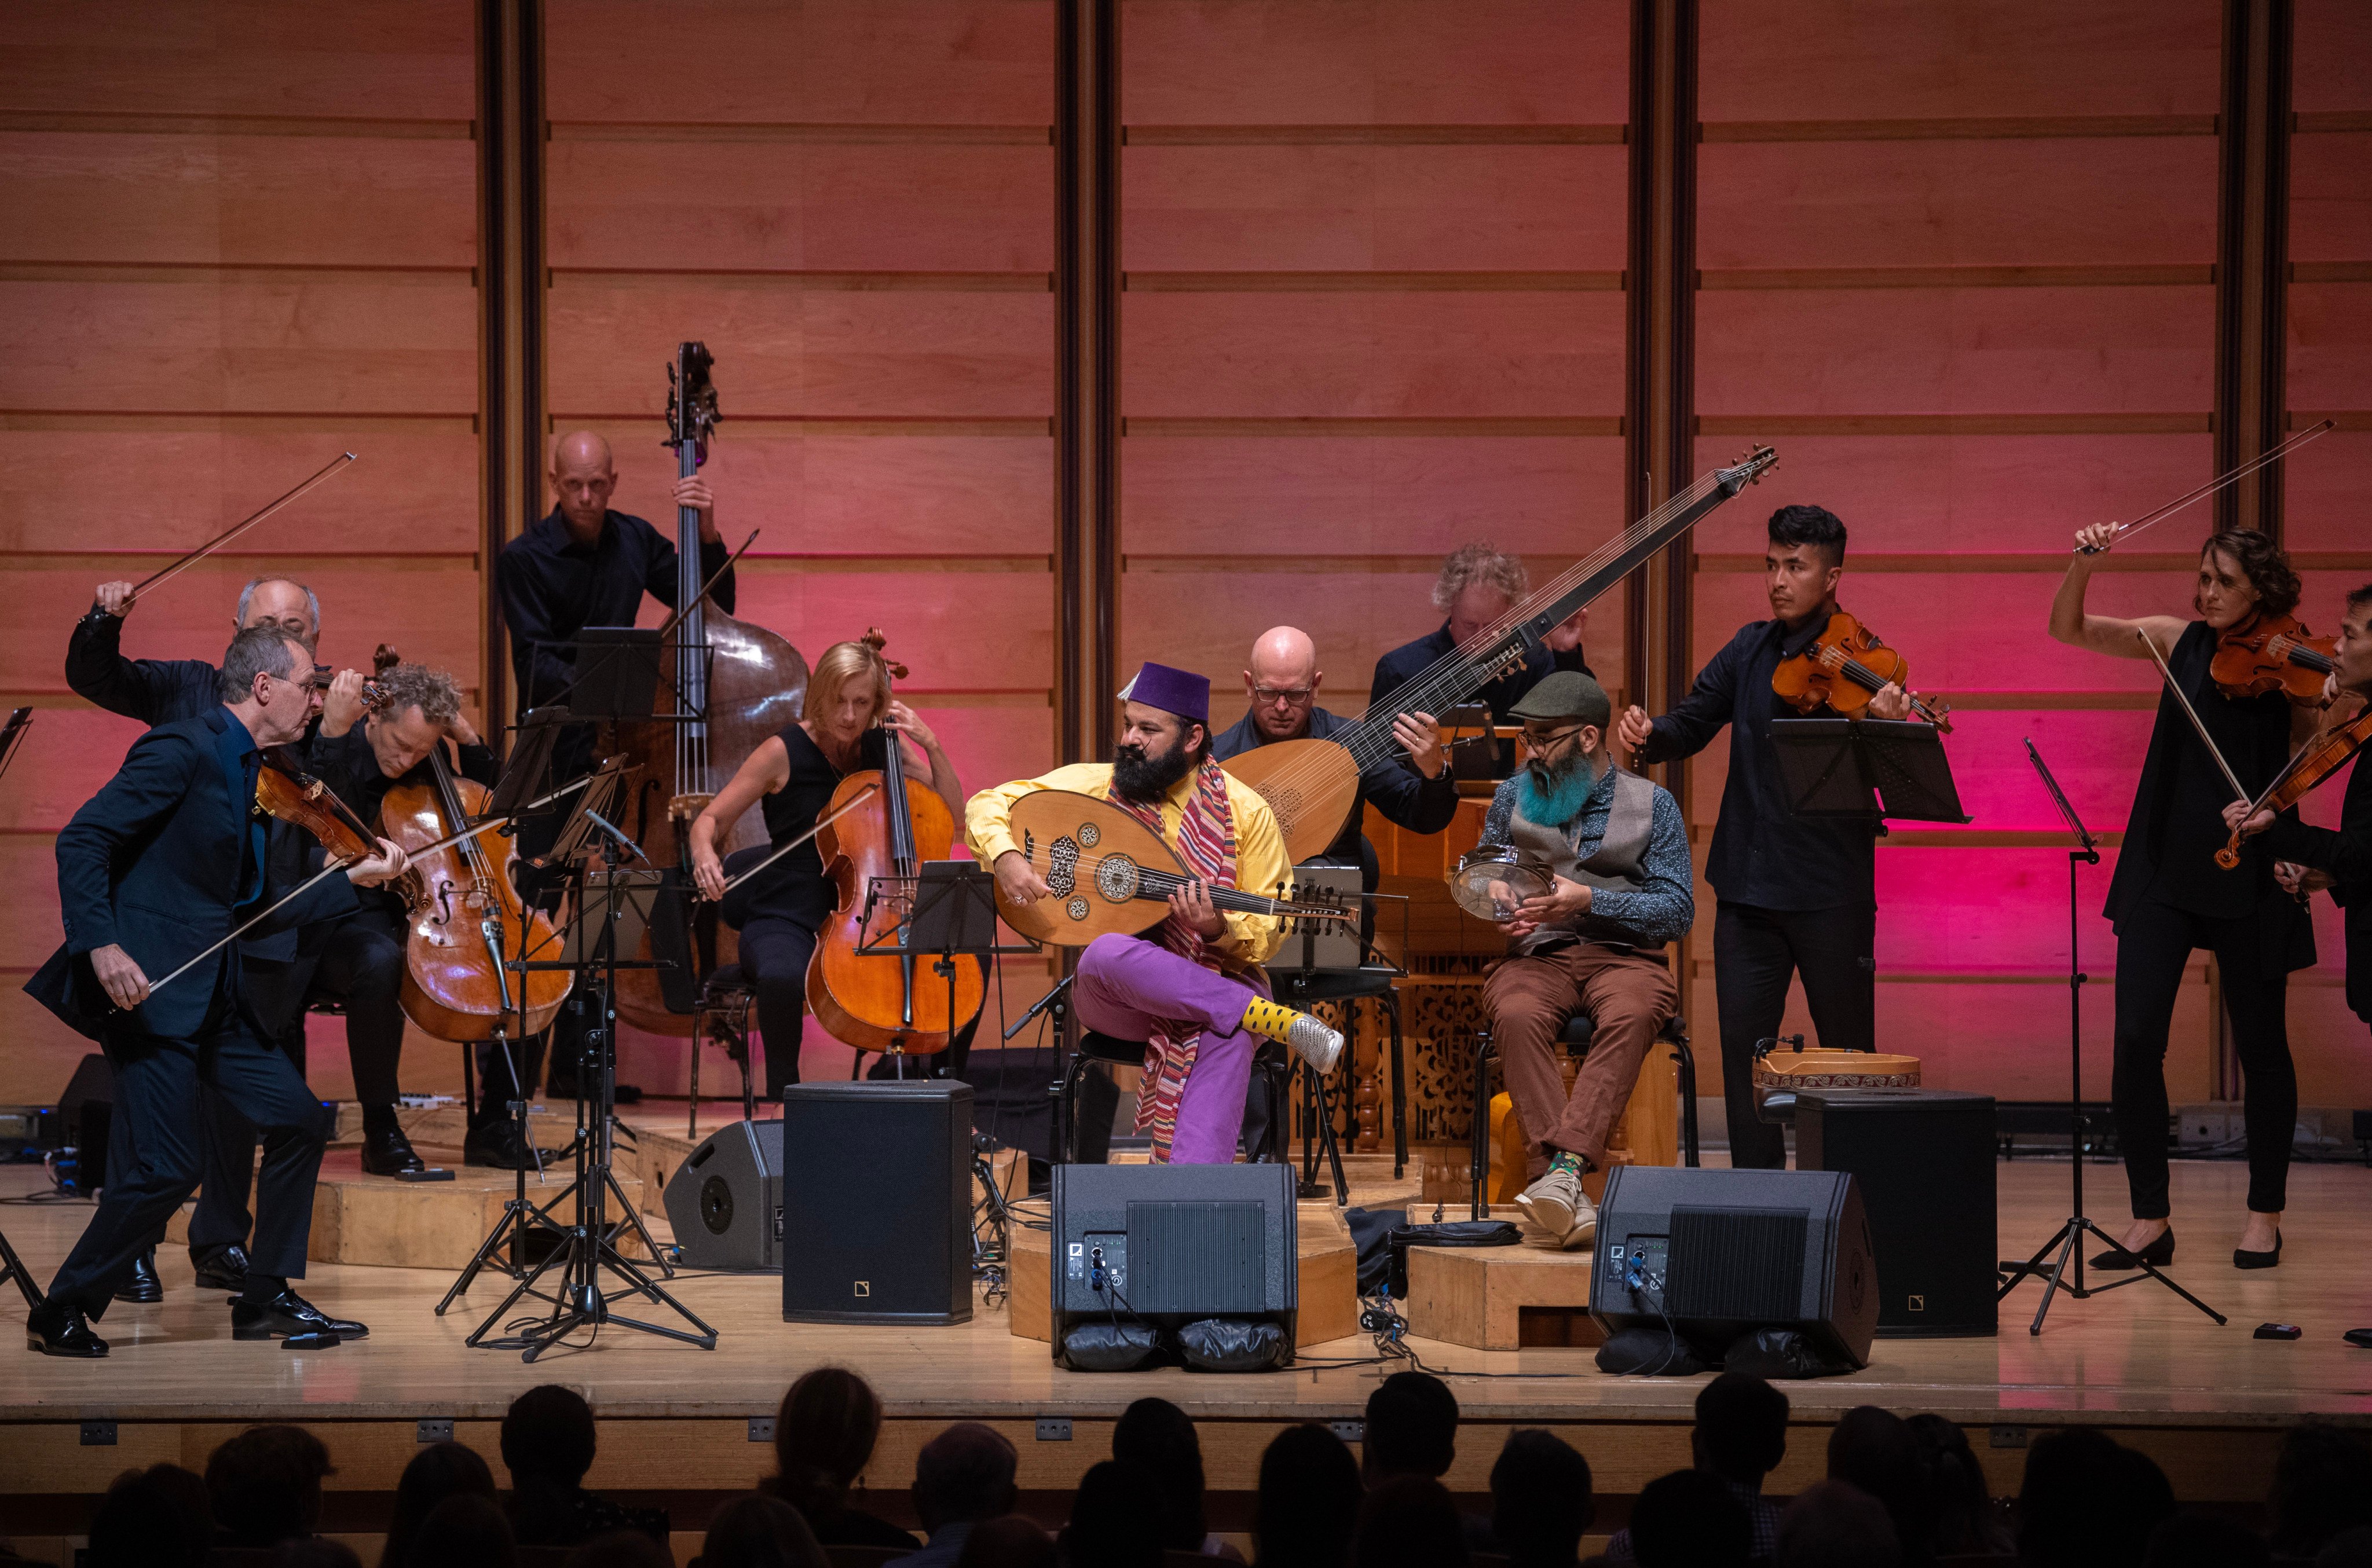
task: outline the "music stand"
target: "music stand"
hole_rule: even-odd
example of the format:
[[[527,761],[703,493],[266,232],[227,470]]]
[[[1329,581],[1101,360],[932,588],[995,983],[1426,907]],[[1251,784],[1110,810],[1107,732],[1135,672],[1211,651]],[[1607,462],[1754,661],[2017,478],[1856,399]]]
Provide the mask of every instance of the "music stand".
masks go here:
[[[1922,722],[1808,718],[1773,720],[1769,727],[1774,754],[1790,810],[1799,817],[1820,819],[1883,818],[1961,823],[1971,820],[1962,808],[1936,727]]]
[[[516,726],[510,754],[486,804],[485,814],[493,816],[514,815],[531,806],[550,771],[551,761],[561,729],[574,720],[567,707],[550,703],[526,712]]]
[[[2099,864],[2098,845],[2029,738],[2024,741],[2029,760],[2077,842],[2068,853],[2070,1029],[2070,1087],[2072,1214],[2027,1261],[2002,1260],[1999,1269],[2009,1276],[1997,1292],[1998,1302],[2030,1275],[2045,1279],[2044,1292],[2029,1332],[2038,1337],[2055,1294],[2063,1290],[2077,1300],[2138,1282],[2145,1275],[2154,1278],[2222,1326],[2227,1319],[2143,1259],[2119,1244],[2087,1216],[2083,1183],[2085,1133],[2081,1092],[2081,987],[2089,978],[2081,970],[2077,903],[2077,865]],[[2106,1283],[2086,1286],[2081,1246],[2087,1235],[2098,1237],[2110,1250],[2129,1253],[2141,1272]],[[2055,1250],[2059,1256],[2048,1265],[2042,1260]]]
[[[1005,955],[1042,952],[1039,944],[999,945],[994,878],[986,869],[971,860],[923,861],[914,877],[876,877],[867,891],[868,906],[886,900],[912,900],[902,921],[856,948],[859,955],[898,957],[905,967],[911,996],[917,958],[932,957],[932,971],[947,982],[948,1018],[954,1017],[958,957],[986,959]],[[892,1051],[900,1060],[899,1074],[903,1077],[902,1051]]]

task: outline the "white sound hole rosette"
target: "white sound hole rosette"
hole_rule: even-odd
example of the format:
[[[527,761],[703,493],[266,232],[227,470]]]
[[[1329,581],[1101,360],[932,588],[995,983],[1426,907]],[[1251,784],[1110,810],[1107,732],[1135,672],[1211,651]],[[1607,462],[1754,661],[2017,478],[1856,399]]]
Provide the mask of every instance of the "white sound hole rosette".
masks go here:
[[[1072,897],[1065,906],[1066,914],[1075,921],[1085,920],[1090,912],[1090,904],[1085,897]]]
[[[1093,822],[1080,824],[1076,832],[1076,840],[1081,846],[1091,848],[1100,842],[1100,828]]]
[[[1139,871],[1135,864],[1125,856],[1114,854],[1104,857],[1095,870],[1095,884],[1099,894],[1110,902],[1122,902],[1134,898],[1138,888]]]

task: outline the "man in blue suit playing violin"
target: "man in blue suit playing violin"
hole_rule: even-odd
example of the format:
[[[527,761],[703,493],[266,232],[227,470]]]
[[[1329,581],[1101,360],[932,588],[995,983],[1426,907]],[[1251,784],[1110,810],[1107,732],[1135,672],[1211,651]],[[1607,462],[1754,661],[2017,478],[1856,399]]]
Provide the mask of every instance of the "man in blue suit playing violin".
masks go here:
[[[308,649],[280,627],[242,629],[224,655],[219,707],[150,729],[135,742],[118,774],[73,817],[55,844],[65,940],[25,990],[105,1051],[115,1072],[114,1129],[132,1151],[103,1191],[96,1213],[28,1323],[29,1348],[76,1359],[105,1356],[109,1345],[91,1330],[135,1255],[199,1181],[198,1087],[205,1084],[265,1132],[254,1239],[245,1289],[230,1303],[234,1338],[262,1340],[324,1330],[344,1339],[367,1333],[362,1325],[325,1317],[288,1285],[303,1275],[312,1199],[329,1118],[242,992],[239,950],[230,935],[287,890],[273,885],[264,821],[253,806],[263,751],[296,739],[320,706]],[[291,925],[334,916],[355,907],[354,885],[371,886],[401,875],[403,852],[382,839],[378,853],[324,878],[267,916],[264,925]]]

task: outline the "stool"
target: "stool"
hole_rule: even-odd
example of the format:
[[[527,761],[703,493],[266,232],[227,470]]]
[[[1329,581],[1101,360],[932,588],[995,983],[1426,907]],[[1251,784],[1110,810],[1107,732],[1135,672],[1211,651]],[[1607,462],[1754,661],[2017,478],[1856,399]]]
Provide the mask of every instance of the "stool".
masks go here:
[[[745,1120],[756,1121],[748,1021],[755,998],[754,987],[738,963],[717,966],[703,983],[693,1011],[691,1041],[688,1136],[696,1141],[702,1042],[712,1039],[724,1045],[740,1067]]]
[[[1394,983],[1405,971],[1391,964],[1368,962],[1355,970],[1293,970],[1270,967],[1268,972],[1277,1003],[1306,1011],[1313,1002],[1345,1001],[1345,1062],[1355,1059],[1357,1019],[1356,1001],[1371,998],[1381,1000],[1386,1008],[1390,1034],[1389,1058],[1394,1151],[1394,1179],[1403,1177],[1408,1154],[1402,1013]],[[1314,1167],[1314,1158],[1305,1135],[1305,1166]]]
[[[1076,1109],[1080,1090],[1090,1064],[1100,1063],[1109,1067],[1142,1066],[1147,1047],[1145,1041],[1129,1040],[1082,1028],[1073,1058],[1056,1089],[1057,1145],[1064,1163],[1076,1163]],[[1264,1047],[1255,1055],[1253,1067],[1262,1073],[1268,1086],[1270,1111],[1268,1133],[1254,1163],[1281,1163],[1280,1153],[1287,1135],[1285,1114],[1286,1087],[1294,1063]],[[1317,1096],[1338,1206],[1347,1206],[1347,1182],[1332,1134],[1330,1117],[1323,1114],[1326,1104],[1324,1086],[1304,1064],[1305,1080]]]
[[[1474,1108],[1470,1173],[1471,1218],[1484,1218],[1483,1191],[1489,1169],[1489,1111],[1488,1063],[1496,1051],[1489,1029],[1475,1029]],[[1695,1168],[1700,1163],[1693,1059],[1684,1019],[1675,1016],[1667,1020],[1656,1035],[1656,1042],[1670,1046],[1678,1070],[1682,1158],[1684,1166]],[[1570,1055],[1585,1056],[1596,1025],[1587,1014],[1577,1012],[1569,1018],[1560,1038]]]

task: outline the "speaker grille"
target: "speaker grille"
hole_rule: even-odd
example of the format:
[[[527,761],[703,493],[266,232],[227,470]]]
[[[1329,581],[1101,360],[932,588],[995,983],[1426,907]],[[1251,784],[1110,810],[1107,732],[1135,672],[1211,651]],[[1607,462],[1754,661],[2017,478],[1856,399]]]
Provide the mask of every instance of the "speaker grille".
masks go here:
[[[1267,1307],[1263,1206],[1256,1202],[1131,1202],[1126,1207],[1132,1281],[1128,1305],[1142,1312],[1257,1313]]]
[[[1672,1317],[1760,1322],[1790,1321],[1800,1316],[1809,1216],[1800,1211],[1721,1209],[1675,1205],[1672,1209],[1667,1306]]]

